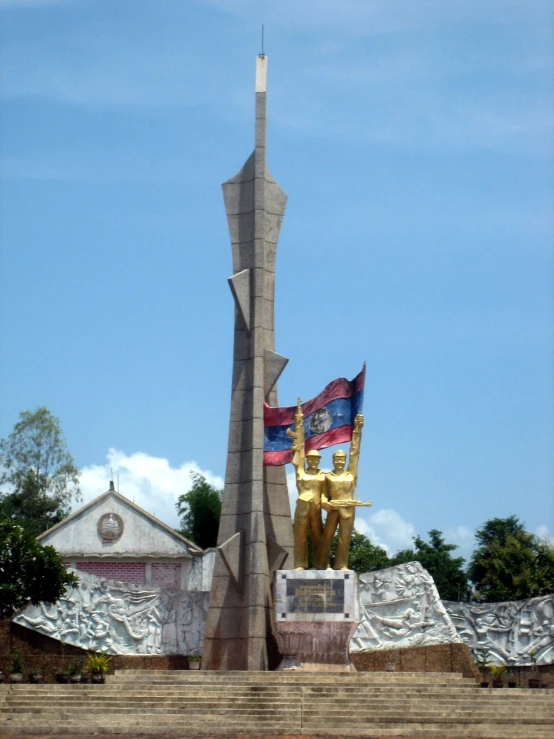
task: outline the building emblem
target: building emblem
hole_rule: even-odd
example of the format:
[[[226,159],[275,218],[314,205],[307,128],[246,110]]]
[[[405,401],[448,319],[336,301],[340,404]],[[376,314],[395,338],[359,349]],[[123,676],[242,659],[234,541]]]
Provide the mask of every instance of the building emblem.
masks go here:
[[[105,513],[98,521],[97,529],[100,536],[105,542],[113,542],[120,538],[123,532],[123,522],[120,516],[114,513]]]

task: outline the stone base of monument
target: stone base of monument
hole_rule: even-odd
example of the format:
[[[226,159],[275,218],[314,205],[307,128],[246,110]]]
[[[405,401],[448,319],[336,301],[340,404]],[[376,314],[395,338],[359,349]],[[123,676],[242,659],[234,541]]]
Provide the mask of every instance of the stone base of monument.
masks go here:
[[[350,659],[348,648],[350,640],[358,624],[340,623],[323,623],[319,622],[307,623],[279,623],[278,631],[274,632],[278,646],[283,658],[277,670],[298,670],[356,672],[356,668]]]
[[[297,571],[293,570],[283,570],[275,573],[275,636],[279,650],[283,658],[277,670],[296,670],[330,672],[356,672],[349,656],[349,643],[360,621],[357,573],[352,571],[314,570]]]

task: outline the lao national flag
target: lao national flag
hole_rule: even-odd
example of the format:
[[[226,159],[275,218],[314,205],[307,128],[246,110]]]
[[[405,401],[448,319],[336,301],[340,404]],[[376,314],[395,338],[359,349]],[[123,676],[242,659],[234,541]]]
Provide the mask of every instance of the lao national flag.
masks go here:
[[[304,419],[305,451],[324,448],[351,440],[355,415],[362,412],[366,364],[361,371],[351,382],[342,377],[332,382],[315,398],[302,404]],[[283,465],[292,461],[293,455],[292,445],[293,441],[286,432],[288,428],[294,431],[297,407],[275,408],[264,404],[264,464],[268,466]]]

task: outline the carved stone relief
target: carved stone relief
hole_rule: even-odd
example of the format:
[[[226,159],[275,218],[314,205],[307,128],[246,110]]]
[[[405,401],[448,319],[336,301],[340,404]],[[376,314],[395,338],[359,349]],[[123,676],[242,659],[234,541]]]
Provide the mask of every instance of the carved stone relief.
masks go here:
[[[549,664],[554,662],[554,594],[542,597],[520,601],[481,604],[444,601],[444,604],[461,638],[469,647],[476,657],[487,652],[490,662],[515,666],[533,664],[533,660],[538,664]]]
[[[417,561],[359,576],[361,622],[350,643],[350,651],[366,651],[429,645],[464,641],[476,656],[487,650],[490,661],[512,665],[550,664],[554,662],[554,594],[524,601],[489,604],[442,602],[431,577]],[[16,623],[72,645],[109,654],[190,654],[202,652],[209,593],[161,588],[110,581],[79,571],[80,584],[52,606],[29,606],[13,619]],[[197,585],[210,574],[212,561],[197,564]],[[204,574],[199,567],[208,564]]]
[[[67,591],[66,596],[50,606],[43,604],[36,606],[30,605],[12,620],[17,623],[64,642],[92,651],[113,654],[138,654],[185,655],[202,652],[202,648],[209,593],[149,587],[105,580],[80,571],[78,586]]]
[[[461,641],[441,601],[433,580],[418,562],[412,562],[359,576],[361,614],[362,620],[350,643],[350,652],[434,645]]]

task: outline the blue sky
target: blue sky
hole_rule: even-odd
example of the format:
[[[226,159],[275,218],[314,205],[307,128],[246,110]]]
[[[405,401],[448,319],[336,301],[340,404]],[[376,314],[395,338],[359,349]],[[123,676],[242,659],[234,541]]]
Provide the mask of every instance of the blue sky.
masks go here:
[[[359,494],[375,507],[359,516],[360,528],[392,551],[437,527],[467,555],[475,528],[491,517],[517,514],[531,530],[554,535],[553,256],[553,12],[550,2],[499,0],[163,0],[0,0],[2,95],[1,184],[1,358],[0,437],[9,433],[21,410],[45,405],[60,419],[82,476],[85,500],[106,490],[110,465],[120,477],[120,490],[172,525],[174,498],[186,489],[190,469],[202,469],[215,481],[224,475],[230,394],[234,302],[225,281],[231,272],[231,251],[219,184],[237,172],[253,148],[254,69],[263,21],[268,59],[268,162],[274,177],[289,196],[277,261],[276,346],[290,361],[279,384],[280,400],[285,406],[312,397],[337,376],[353,377],[368,362]]]

